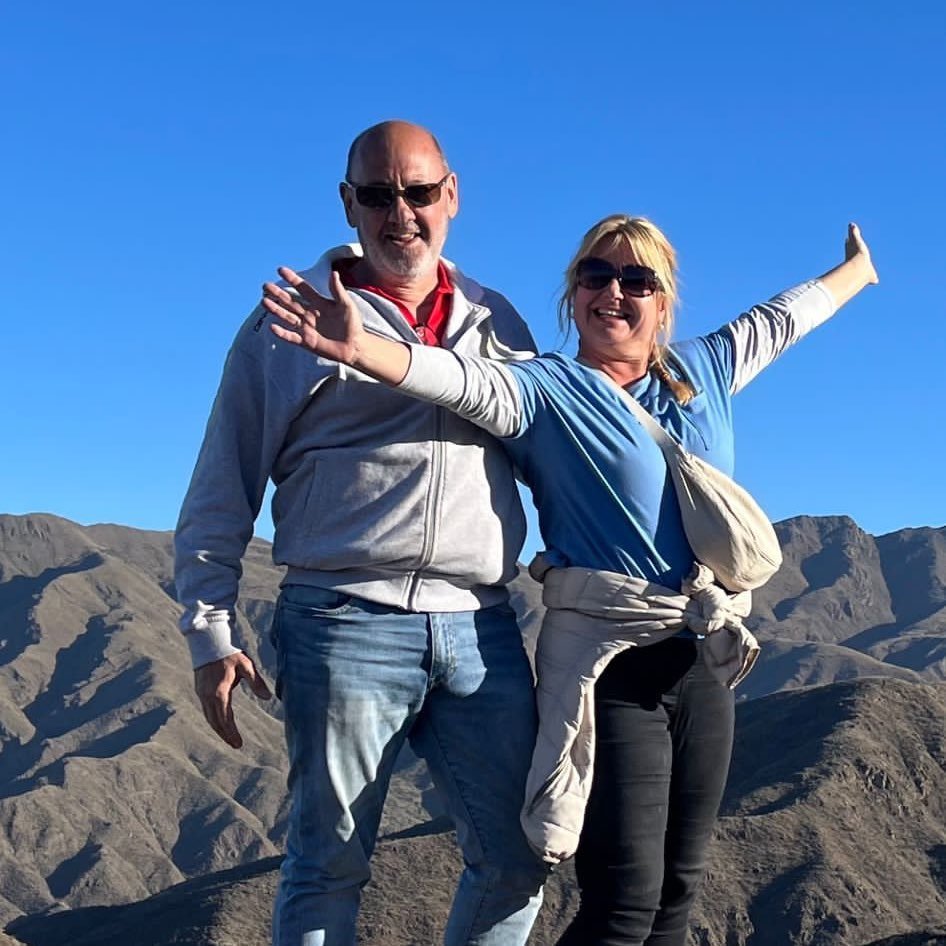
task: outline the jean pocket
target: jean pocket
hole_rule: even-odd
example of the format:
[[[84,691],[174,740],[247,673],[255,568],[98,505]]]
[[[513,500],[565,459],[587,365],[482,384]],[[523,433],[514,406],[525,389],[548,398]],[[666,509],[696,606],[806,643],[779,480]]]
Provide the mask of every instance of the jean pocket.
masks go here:
[[[283,589],[279,606],[298,615],[325,616],[339,615],[355,609],[354,597],[349,594],[333,590],[301,585],[289,585]]]

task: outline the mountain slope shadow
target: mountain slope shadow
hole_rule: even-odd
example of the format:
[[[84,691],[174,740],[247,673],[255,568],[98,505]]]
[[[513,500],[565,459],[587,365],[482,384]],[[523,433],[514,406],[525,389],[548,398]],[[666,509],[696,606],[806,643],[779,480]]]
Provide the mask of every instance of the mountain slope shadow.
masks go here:
[[[0,641],[0,666],[8,664],[20,657],[29,646],[38,642],[42,630],[32,621],[31,614],[34,606],[45,588],[60,577],[92,570],[102,565],[105,560],[99,552],[91,552],[73,564],[60,567],[48,568],[35,577],[15,576],[0,584],[0,619],[3,629]]]
[[[58,786],[63,784],[65,763],[72,758],[108,759],[121,755],[137,745],[147,743],[165,725],[173,714],[167,706],[159,706],[140,714],[122,725],[119,729],[96,738],[32,773],[29,779],[14,783],[4,794],[4,798],[13,798],[32,791],[37,783],[48,782]]]

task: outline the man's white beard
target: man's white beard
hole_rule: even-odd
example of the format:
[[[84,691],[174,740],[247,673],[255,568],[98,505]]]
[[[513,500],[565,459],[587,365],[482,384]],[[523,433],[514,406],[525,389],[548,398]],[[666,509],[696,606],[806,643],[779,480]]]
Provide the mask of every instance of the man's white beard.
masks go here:
[[[423,253],[410,253],[397,250],[390,246],[385,246],[379,255],[386,270],[396,275],[407,278],[417,277],[429,267],[431,259],[429,248],[425,243]]]
[[[401,278],[415,278],[435,266],[439,259],[441,247],[436,249],[419,237],[410,249],[399,248],[384,240],[364,240],[362,244],[373,268],[385,271]]]

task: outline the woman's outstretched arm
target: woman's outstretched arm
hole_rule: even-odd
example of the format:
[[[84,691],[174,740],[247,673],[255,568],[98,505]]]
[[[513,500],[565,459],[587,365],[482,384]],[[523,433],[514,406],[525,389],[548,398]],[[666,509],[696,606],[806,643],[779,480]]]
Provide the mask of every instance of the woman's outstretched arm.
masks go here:
[[[264,284],[262,305],[279,320],[271,325],[271,330],[280,338],[324,358],[348,365],[413,397],[443,406],[496,436],[511,436],[519,430],[522,419],[522,406],[518,386],[512,374],[504,364],[487,358],[469,355],[461,356],[449,350],[405,343],[379,336],[365,329],[356,304],[334,271],[330,278],[331,298],[323,297],[293,270],[283,267],[278,272],[296,294],[271,283]]]
[[[827,320],[841,307],[868,285],[879,281],[867,246],[856,224],[850,223],[848,227],[844,250],[845,260],[821,276],[779,293],[767,302],[755,306],[721,329],[731,339],[732,373],[730,391],[734,395],[799,340]]]

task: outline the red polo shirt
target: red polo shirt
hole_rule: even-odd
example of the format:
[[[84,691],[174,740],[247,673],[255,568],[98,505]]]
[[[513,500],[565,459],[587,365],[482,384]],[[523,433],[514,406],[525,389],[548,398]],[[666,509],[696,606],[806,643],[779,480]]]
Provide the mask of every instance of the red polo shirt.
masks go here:
[[[433,290],[434,296],[429,316],[424,325],[418,325],[417,321],[404,304],[383,289],[375,285],[358,283],[352,277],[352,270],[357,260],[343,260],[335,265],[343,284],[350,289],[360,289],[374,293],[390,301],[397,307],[422,343],[431,346],[442,347],[444,333],[452,305],[453,287],[446,267],[442,260],[438,261],[437,284]]]

